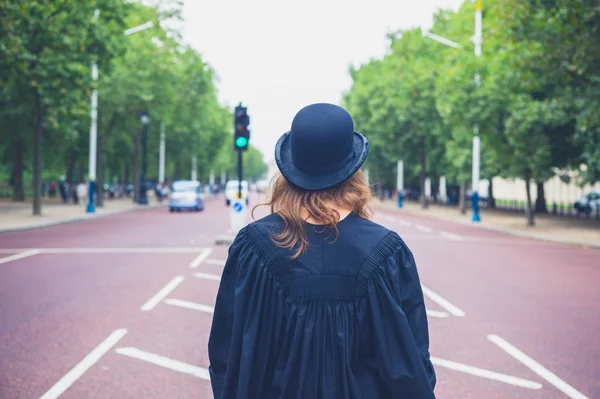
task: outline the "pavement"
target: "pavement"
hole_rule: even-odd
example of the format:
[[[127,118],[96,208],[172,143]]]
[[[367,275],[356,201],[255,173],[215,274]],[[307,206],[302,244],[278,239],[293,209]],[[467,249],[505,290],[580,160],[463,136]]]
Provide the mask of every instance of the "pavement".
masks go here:
[[[24,202],[14,202],[6,200],[0,200],[0,233],[46,227],[86,220],[113,214],[154,207],[160,205],[151,199],[150,205],[146,206],[141,206],[135,203],[129,198],[108,200],[110,199],[105,199],[103,207],[97,207],[95,213],[87,213],[87,204],[81,202],[76,205],[72,203],[64,204],[59,199],[52,199],[44,198],[42,205],[42,215],[36,217],[32,213],[32,205],[30,201]]]
[[[208,199],[204,213],[171,213],[161,208],[112,215],[88,221],[0,235],[0,395],[2,399],[40,398],[93,399],[212,398],[207,371],[207,343],[219,280],[228,247],[215,245],[215,238],[228,232],[228,211],[220,198]],[[390,209],[377,208],[374,220],[400,233],[414,253],[421,276],[430,323],[431,351],[438,375],[437,398],[455,399],[534,398],[546,399],[565,398],[580,399],[600,397],[600,307],[600,289],[600,251],[528,239]]]
[[[404,202],[402,209],[398,209],[395,201],[384,201],[374,200],[374,207],[381,207],[423,217],[445,220],[463,224],[468,224],[481,228],[534,239],[552,242],[596,248],[600,248],[600,221],[594,217],[590,219],[546,214],[535,214],[535,226],[531,227],[527,225],[524,213],[493,209],[481,208],[481,222],[475,223],[471,222],[472,210],[468,209],[465,215],[460,214],[458,208],[433,204],[423,210],[420,204],[412,202]]]

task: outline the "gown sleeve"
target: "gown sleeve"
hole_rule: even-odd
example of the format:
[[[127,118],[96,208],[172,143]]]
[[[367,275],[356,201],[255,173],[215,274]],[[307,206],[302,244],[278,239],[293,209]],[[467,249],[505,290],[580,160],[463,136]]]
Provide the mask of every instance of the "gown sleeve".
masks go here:
[[[407,318],[410,329],[414,339],[430,383],[432,388],[435,388],[436,380],[435,371],[430,359],[428,324],[423,294],[417,269],[413,255],[406,245],[402,243],[403,248],[397,253],[398,265],[401,277],[402,307]]]
[[[242,230],[238,235],[229,250],[228,258],[224,267],[217,296],[209,340],[208,349],[210,364],[209,370],[214,397],[218,399],[221,398],[224,384],[227,367],[227,362],[233,329],[235,288],[237,277],[239,257],[244,240],[244,235]]]
[[[371,275],[370,279],[373,286],[367,293],[371,316],[368,345],[374,358],[374,365],[392,398],[406,398],[435,399],[434,390],[436,380],[434,368],[430,360],[428,325],[424,301],[418,274],[413,256],[406,245],[396,233],[390,233],[382,242],[367,261],[366,267]]]

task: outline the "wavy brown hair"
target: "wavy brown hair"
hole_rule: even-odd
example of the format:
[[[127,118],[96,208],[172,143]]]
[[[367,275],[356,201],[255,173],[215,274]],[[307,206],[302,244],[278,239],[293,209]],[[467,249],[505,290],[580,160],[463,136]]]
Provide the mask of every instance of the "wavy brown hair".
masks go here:
[[[303,210],[307,212],[310,218],[317,220],[322,227],[322,232],[330,232],[333,238],[331,242],[335,242],[339,233],[337,224],[340,220],[340,215],[331,205],[346,209],[359,216],[369,219],[372,213],[369,204],[371,196],[371,191],[361,170],[342,183],[328,189],[317,191],[308,191],[295,186],[279,173],[272,179],[269,198],[265,203],[255,206],[253,210],[261,206],[270,206],[272,213],[278,213],[284,221],[284,227],[281,233],[273,234],[272,238],[277,246],[293,251],[292,260],[304,253],[308,245],[305,228],[305,222],[302,218]]]

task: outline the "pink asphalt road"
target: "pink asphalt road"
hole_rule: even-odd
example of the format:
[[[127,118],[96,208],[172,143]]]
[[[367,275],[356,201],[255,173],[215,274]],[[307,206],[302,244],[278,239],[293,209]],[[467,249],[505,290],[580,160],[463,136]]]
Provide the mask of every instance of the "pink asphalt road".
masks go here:
[[[211,398],[206,348],[215,298],[227,248],[214,245],[216,236],[228,230],[228,212],[221,198],[207,201],[205,213],[169,214],[165,208],[116,215],[85,222],[37,230],[0,235],[0,399],[51,398],[97,399],[102,398]],[[600,397],[600,289],[600,251],[532,241],[462,225],[411,216],[391,210],[377,210],[375,220],[400,233],[415,254],[424,287],[430,320],[431,349],[439,379],[436,391],[439,398],[570,398],[579,399]]]

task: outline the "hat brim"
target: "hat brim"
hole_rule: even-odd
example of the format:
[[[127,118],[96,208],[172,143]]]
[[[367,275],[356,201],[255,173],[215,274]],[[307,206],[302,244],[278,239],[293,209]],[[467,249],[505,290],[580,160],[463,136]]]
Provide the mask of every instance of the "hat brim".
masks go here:
[[[294,185],[301,188],[312,191],[323,190],[338,185],[352,176],[357,172],[365,161],[367,157],[369,149],[369,144],[367,138],[363,135],[357,132],[354,133],[354,138],[353,149],[355,156],[352,161],[341,169],[333,172],[319,175],[309,174],[297,168],[293,163],[290,142],[290,133],[288,132],[280,137],[275,148],[275,159],[278,167],[283,176]]]

